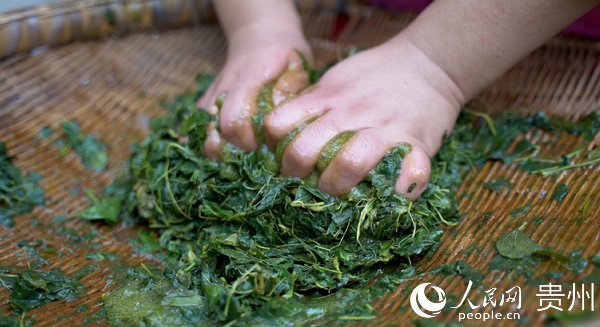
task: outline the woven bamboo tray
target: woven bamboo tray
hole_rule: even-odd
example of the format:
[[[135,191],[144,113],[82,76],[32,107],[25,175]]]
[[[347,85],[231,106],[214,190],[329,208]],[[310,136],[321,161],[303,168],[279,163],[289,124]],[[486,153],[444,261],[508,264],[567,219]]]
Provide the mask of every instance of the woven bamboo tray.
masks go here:
[[[100,0],[72,2],[26,9],[0,15],[0,113],[0,141],[5,142],[18,167],[40,173],[48,202],[28,216],[17,217],[16,228],[0,228],[0,266],[25,266],[35,260],[43,260],[44,269],[59,268],[69,275],[94,264],[98,268],[81,279],[87,289],[87,295],[74,302],[53,302],[27,313],[37,326],[81,326],[92,320],[94,325],[105,325],[106,321],[93,316],[101,308],[100,295],[114,287],[112,275],[123,265],[153,264],[152,259],[136,254],[128,242],[143,228],[119,226],[112,228],[76,219],[56,220],[57,215],[68,217],[90,204],[85,194],[88,189],[98,192],[111,182],[128,156],[129,144],[142,139],[148,132],[148,120],[163,113],[159,103],[192,88],[197,72],[218,72],[224,63],[226,44],[207,0],[122,1]],[[448,229],[440,248],[431,259],[415,262],[418,268],[428,270],[447,262],[462,260],[485,272],[495,252],[493,241],[509,231],[542,217],[542,224],[529,223],[525,232],[535,241],[565,254],[580,249],[587,258],[600,251],[600,165],[579,169],[549,178],[534,177],[502,163],[488,163],[481,170],[471,172],[458,192],[459,207],[466,215],[459,225]],[[472,109],[494,112],[508,107],[521,108],[527,112],[545,111],[551,115],[574,119],[600,109],[600,42],[557,37],[527,57],[469,105]],[[351,46],[373,46],[396,34],[416,16],[412,13],[388,13],[372,8],[328,0],[298,1],[306,31],[320,66],[344,55]],[[76,119],[86,133],[94,133],[110,146],[110,164],[107,172],[95,173],[84,168],[74,153],[61,159],[53,142],[39,138],[39,130],[46,126],[57,127],[62,119]],[[453,294],[462,295],[467,287],[463,279],[429,275],[424,278],[406,282],[373,304],[380,313],[375,320],[359,324],[366,326],[410,326],[417,317],[409,307],[409,294],[418,283],[430,282]],[[514,286],[522,287],[523,308],[517,311],[505,306],[493,312],[519,312],[530,319],[526,326],[542,326],[547,313],[539,312],[538,285],[527,285],[521,277],[516,279],[503,278],[504,272],[490,273],[483,281],[484,289],[497,288],[497,295]],[[553,148],[543,148],[541,156],[574,151],[578,138],[562,134]],[[508,193],[497,194],[482,187],[482,183],[503,176],[515,185]],[[41,259],[30,256],[22,240],[55,248],[58,254],[49,254]],[[560,183],[566,183],[570,191],[562,202],[552,201],[547,195]],[[119,259],[95,262],[85,257],[87,251],[102,251],[116,254]],[[9,289],[0,288],[0,316],[9,315]],[[515,326],[515,321],[468,321],[468,325]],[[437,316],[436,321],[457,321],[457,310]],[[511,217],[509,212],[527,204],[533,207],[522,215]],[[585,223],[578,222],[584,204],[590,202]],[[541,272],[558,269],[550,262],[538,266]],[[76,236],[98,232],[90,241],[82,241]],[[600,310],[600,291],[596,289],[596,311]],[[566,283],[576,277],[564,271]],[[65,227],[74,230],[70,237],[65,236]],[[488,307],[477,312],[491,312]],[[594,269],[591,263],[585,273]]]

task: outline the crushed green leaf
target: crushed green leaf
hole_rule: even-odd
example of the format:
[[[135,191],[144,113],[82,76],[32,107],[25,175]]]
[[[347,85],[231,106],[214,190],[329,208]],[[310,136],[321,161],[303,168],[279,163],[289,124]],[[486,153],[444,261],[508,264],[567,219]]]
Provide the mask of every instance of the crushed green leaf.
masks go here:
[[[16,317],[12,316],[7,316],[9,317],[0,317],[0,327],[21,327],[25,326],[25,323],[20,319]]]
[[[63,135],[55,141],[61,156],[66,156],[71,149],[75,150],[85,167],[100,172],[104,171],[109,162],[109,158],[107,154],[108,146],[91,135],[85,135],[76,121],[72,120],[63,120],[61,124],[63,131]]]
[[[59,300],[73,301],[85,293],[85,289],[79,281],[65,274],[58,269],[51,270],[46,272],[41,272],[30,269],[13,269],[0,267],[0,285],[10,288],[12,292],[8,302],[16,313],[22,313],[41,306],[52,301]]]
[[[275,319],[305,319],[370,320],[374,313],[364,305],[374,298],[364,294],[345,302],[343,316],[322,312],[306,318],[307,312],[314,312],[308,304],[327,295],[339,301],[338,294],[355,294],[350,290],[363,289],[382,267],[401,267],[403,272],[411,269],[411,259],[425,254],[439,242],[444,225],[455,224],[460,217],[453,194],[467,172],[492,159],[514,164],[521,169],[544,169],[553,165],[535,161],[536,147],[529,140],[521,140],[511,153],[506,150],[530,129],[543,128],[588,134],[575,123],[564,123],[547,117],[542,113],[529,117],[520,117],[509,111],[493,118],[463,112],[453,132],[433,159],[430,181],[426,190],[414,203],[393,191],[403,158],[411,149],[402,144],[389,151],[367,178],[343,197],[331,197],[314,187],[318,172],[306,180],[279,176],[278,170],[284,147],[278,146],[275,155],[265,145],[248,154],[226,143],[220,150],[222,161],[209,160],[202,153],[207,124],[218,119],[195,107],[196,99],[204,92],[201,88],[166,105],[169,113],[152,121],[150,136],[133,148],[133,154],[129,162],[129,185],[124,204],[129,214],[157,231],[160,247],[169,255],[169,267],[161,273],[131,274],[121,287],[105,296],[110,322],[134,325],[144,321],[196,324],[202,318],[204,323],[263,321],[267,325]],[[543,250],[520,232],[508,235],[497,243],[499,251],[510,258],[499,256],[505,266],[523,269],[523,262],[532,260],[532,252]],[[477,279],[478,274],[463,264],[448,267],[453,273]],[[595,113],[583,119],[583,125],[600,130],[600,117]],[[510,213],[516,217],[532,208],[526,205]],[[339,142],[324,150],[332,153],[348,139]],[[212,78],[199,77],[205,89]],[[285,141],[289,142],[299,131],[293,131]],[[134,303],[144,307],[137,310]]]
[[[74,216],[89,220],[103,220],[109,224],[115,224],[119,219],[122,207],[122,199],[120,198],[109,197],[92,205],[78,213]]]
[[[587,259],[582,256],[582,251],[578,250],[577,251],[573,251],[570,255],[570,262],[569,266],[574,272],[578,273],[578,274],[583,272],[583,270],[587,267],[588,261]]]
[[[44,193],[43,188],[38,185],[41,179],[37,173],[30,172],[27,177],[23,176],[22,172],[12,164],[13,157],[9,155],[4,143],[0,142],[0,226],[10,227],[14,226],[14,216],[17,215],[31,212],[35,206],[44,205]]]
[[[54,134],[54,130],[50,127],[45,127],[41,129],[40,130],[39,132],[41,137],[46,139],[47,138]]]

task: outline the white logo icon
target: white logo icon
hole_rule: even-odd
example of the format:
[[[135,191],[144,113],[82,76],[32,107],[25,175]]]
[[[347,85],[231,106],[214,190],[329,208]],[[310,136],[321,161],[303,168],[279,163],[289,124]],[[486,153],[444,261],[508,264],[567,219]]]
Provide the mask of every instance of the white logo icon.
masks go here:
[[[410,299],[410,303],[413,310],[416,314],[424,318],[432,318],[439,314],[444,307],[446,303],[446,299],[444,291],[440,288],[436,286],[431,286],[437,293],[440,302],[431,302],[427,297],[425,293],[425,288],[432,283],[424,283],[419,285],[415,288],[411,294]],[[421,308],[422,307],[426,311],[432,314],[425,313]]]

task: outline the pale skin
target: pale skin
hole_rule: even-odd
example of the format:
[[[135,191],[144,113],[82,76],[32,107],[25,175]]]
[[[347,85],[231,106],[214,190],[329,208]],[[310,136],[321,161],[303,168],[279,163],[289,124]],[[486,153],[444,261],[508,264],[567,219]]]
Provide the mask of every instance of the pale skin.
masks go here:
[[[440,149],[443,134],[451,131],[462,106],[495,80],[522,58],[600,2],[595,0],[436,0],[407,28],[385,43],[344,60],[329,70],[315,86],[303,90],[308,84],[308,76],[303,70],[296,49],[312,60],[310,48],[302,32],[300,19],[291,0],[219,0],[213,2],[229,43],[227,63],[198,106],[220,116],[220,134],[214,126],[210,127],[204,153],[217,159],[219,146],[225,140],[248,151],[255,150],[258,146],[250,119],[256,108],[255,99],[263,84],[276,79],[273,98],[277,107],[265,119],[265,141],[271,149],[299,124],[311,118],[315,119],[286,148],[282,161],[282,174],[304,178],[313,170],[323,147],[334,136],[345,131],[357,131],[321,174],[318,187],[330,194],[339,196],[357,185],[391,148],[401,142],[409,143],[413,149],[402,162],[402,171],[396,182],[396,190],[414,201],[426,188],[430,172],[430,158]],[[219,94],[227,94],[219,112],[215,104]]]

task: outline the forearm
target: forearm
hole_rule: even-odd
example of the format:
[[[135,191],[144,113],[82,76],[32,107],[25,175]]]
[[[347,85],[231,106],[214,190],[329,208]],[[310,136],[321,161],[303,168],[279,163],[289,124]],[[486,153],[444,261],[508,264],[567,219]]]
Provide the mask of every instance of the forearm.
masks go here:
[[[599,0],[456,0],[437,0],[429,7],[404,31],[390,42],[408,42],[412,43],[447,74],[456,84],[461,94],[460,102],[468,101],[481,91],[522,58],[600,2]]]
[[[257,32],[288,33],[297,33],[302,31],[300,18],[292,0],[215,0],[213,3],[223,29],[227,38],[231,42],[233,38],[243,35],[245,36]]]

